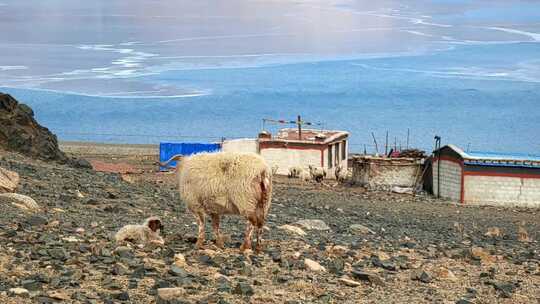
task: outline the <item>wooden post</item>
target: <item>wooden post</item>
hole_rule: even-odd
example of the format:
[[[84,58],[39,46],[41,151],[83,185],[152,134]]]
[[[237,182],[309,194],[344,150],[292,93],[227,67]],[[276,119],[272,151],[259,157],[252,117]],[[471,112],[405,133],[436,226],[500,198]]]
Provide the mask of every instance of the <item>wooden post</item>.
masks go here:
[[[386,131],[386,135],[385,146],[385,156],[389,155],[388,154],[388,135],[389,137],[388,131]]]
[[[375,146],[376,153],[378,154],[378,145],[373,132],[371,132],[371,134],[373,138]]]
[[[407,128],[407,136],[406,149],[410,148],[409,147],[409,144],[410,130],[411,129]]]

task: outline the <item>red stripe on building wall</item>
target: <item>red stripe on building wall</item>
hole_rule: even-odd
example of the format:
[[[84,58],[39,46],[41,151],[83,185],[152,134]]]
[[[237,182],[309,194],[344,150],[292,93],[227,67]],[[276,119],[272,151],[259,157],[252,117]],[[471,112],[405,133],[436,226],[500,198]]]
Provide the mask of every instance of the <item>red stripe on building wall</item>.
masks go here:
[[[504,177],[525,178],[527,178],[540,179],[540,175],[532,174],[511,173],[495,172],[483,172],[469,171],[465,171],[465,175],[474,176],[485,176]]]
[[[280,149],[304,150],[317,150],[324,151],[324,149],[328,146],[322,145],[303,145],[301,144],[299,145],[287,143],[267,142],[260,142],[259,147],[261,149],[275,148]]]

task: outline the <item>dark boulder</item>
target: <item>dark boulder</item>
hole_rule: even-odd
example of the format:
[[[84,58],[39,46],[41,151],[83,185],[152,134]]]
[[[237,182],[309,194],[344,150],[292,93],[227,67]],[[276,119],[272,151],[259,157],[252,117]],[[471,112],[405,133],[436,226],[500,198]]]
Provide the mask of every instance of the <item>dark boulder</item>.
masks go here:
[[[0,93],[0,124],[3,128],[0,128],[0,146],[7,150],[14,151],[37,158],[45,160],[54,160],[62,162],[66,162],[68,158],[59,148],[56,136],[47,129],[39,124],[34,118],[32,109],[28,105],[20,104],[11,95]]]

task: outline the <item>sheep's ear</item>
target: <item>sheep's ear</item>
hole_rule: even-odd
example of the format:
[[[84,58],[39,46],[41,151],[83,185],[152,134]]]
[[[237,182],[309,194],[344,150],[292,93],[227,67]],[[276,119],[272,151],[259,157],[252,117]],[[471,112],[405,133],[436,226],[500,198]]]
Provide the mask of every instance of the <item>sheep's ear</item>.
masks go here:
[[[161,229],[162,226],[160,221],[158,220],[151,220],[148,224],[149,228],[153,231],[156,232],[156,231]]]

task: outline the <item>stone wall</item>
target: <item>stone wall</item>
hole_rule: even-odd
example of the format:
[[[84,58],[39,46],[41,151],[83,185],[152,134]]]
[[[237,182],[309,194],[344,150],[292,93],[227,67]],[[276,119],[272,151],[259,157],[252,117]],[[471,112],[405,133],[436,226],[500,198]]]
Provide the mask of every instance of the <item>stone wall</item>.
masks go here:
[[[414,159],[410,159],[371,157],[359,157],[353,161],[353,180],[355,184],[365,186],[371,189],[377,189],[388,190],[395,186],[404,187],[413,187],[417,178],[419,178],[422,171],[422,166],[419,160]]]

